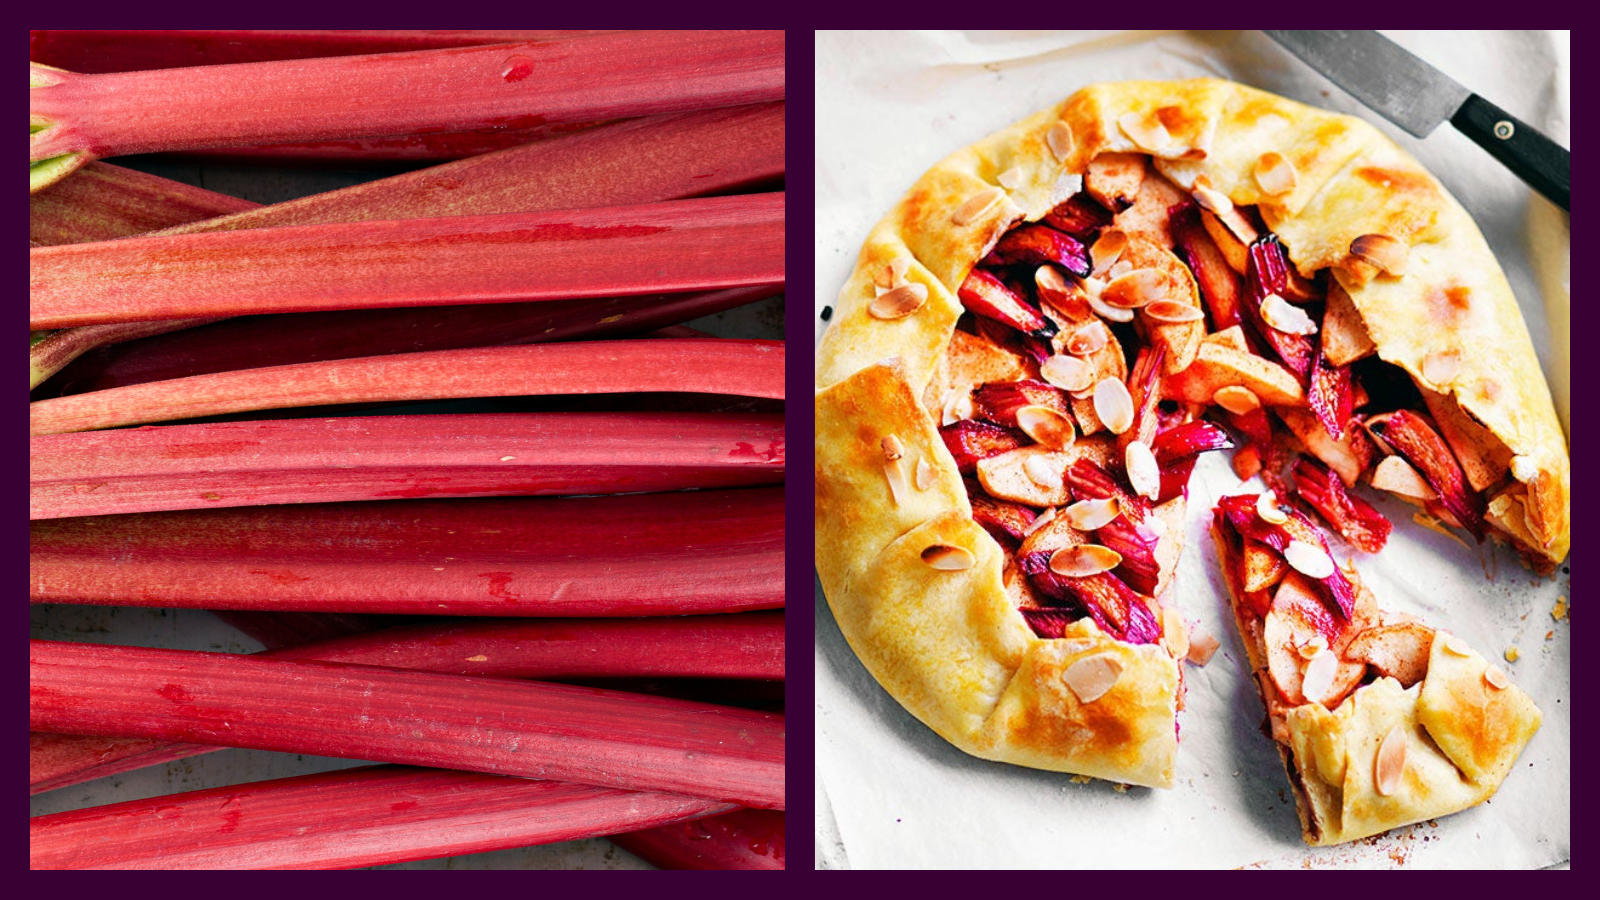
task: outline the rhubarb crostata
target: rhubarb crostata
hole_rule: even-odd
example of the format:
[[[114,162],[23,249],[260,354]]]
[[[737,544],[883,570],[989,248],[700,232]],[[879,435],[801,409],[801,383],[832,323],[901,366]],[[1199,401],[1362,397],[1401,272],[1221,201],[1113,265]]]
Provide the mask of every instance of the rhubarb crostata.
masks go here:
[[[953,745],[982,758],[1151,786],[1172,784],[1185,657],[1206,652],[1190,643],[1181,613],[1164,602],[1184,535],[1186,484],[1198,454],[1230,448],[1236,474],[1261,478],[1269,492],[1225,498],[1216,515],[1217,548],[1266,705],[1299,797],[1308,840],[1329,844],[1471,805],[1492,794],[1539,723],[1534,704],[1457,638],[1378,608],[1322,532],[1363,553],[1381,552],[1392,525],[1359,494],[1373,488],[1411,500],[1430,526],[1510,543],[1533,569],[1548,574],[1568,553],[1570,468],[1564,439],[1516,301],[1474,222],[1428,172],[1369,125],[1226,81],[1099,84],[948,157],[929,170],[869,235],[819,348],[816,403],[816,568],[840,629],[868,670],[904,707]]]

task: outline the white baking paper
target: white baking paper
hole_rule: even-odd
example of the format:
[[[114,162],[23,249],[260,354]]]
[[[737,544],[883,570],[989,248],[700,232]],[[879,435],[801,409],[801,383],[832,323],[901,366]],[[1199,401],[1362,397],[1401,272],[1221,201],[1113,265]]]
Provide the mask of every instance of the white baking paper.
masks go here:
[[[1226,611],[1226,599],[1202,519],[1218,497],[1242,488],[1219,453],[1198,466],[1191,486],[1189,545],[1178,572],[1178,605],[1198,628],[1221,637],[1223,647],[1205,668],[1191,668],[1174,789],[1127,788],[974,759],[948,745],[902,709],[863,669],[841,636],[819,589],[816,598],[818,865],[833,868],[1548,867],[1570,860],[1570,625],[1551,613],[1570,594],[1567,570],[1550,580],[1536,579],[1507,551],[1463,545],[1413,524],[1408,505],[1377,502],[1398,528],[1380,557],[1356,554],[1358,568],[1383,604],[1447,627],[1493,658],[1515,646],[1519,659],[1501,664],[1543,709],[1545,723],[1496,797],[1475,809],[1341,847],[1305,848],[1281,762],[1259,725],[1264,715]],[[867,231],[923,171],[945,155],[1097,81],[1221,76],[1372,121],[1414,154],[1474,214],[1517,295],[1566,419],[1568,219],[1447,124],[1423,142],[1404,135],[1257,32],[822,32],[817,37],[817,321],[848,275]],[[1472,90],[1569,146],[1569,36],[1550,32],[1386,33]]]

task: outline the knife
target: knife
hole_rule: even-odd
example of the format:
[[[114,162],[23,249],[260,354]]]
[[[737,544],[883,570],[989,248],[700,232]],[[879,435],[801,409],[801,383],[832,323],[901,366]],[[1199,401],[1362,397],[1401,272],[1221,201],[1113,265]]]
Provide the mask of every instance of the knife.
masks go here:
[[[1565,210],[1569,210],[1570,152],[1375,31],[1268,31],[1264,33],[1372,109],[1417,138],[1425,138],[1442,122],[1447,120],[1533,188]]]

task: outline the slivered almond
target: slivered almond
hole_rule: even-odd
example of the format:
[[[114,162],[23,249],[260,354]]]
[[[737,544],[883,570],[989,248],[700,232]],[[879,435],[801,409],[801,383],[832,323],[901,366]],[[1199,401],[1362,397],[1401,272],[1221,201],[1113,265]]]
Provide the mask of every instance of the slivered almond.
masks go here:
[[[1424,379],[1440,388],[1446,388],[1452,383],[1460,370],[1461,362],[1460,350],[1450,349],[1431,352],[1423,359],[1421,368]]]
[[[1220,646],[1220,641],[1216,636],[1207,632],[1191,636],[1189,644],[1188,661],[1197,666],[1202,666],[1206,664]]]
[[[905,284],[905,276],[909,270],[911,261],[909,257],[902,256],[894,259],[880,270],[875,277],[875,285],[885,291]]]
[[[1443,648],[1446,652],[1456,656],[1465,657],[1469,656],[1471,652],[1470,647],[1461,639],[1453,635],[1449,635],[1444,638]]]
[[[1225,215],[1233,211],[1234,207],[1230,199],[1224,194],[1208,186],[1197,185],[1193,192],[1194,199],[1201,207],[1218,215]]]
[[[1083,391],[1092,385],[1095,371],[1088,363],[1074,356],[1066,355],[1054,355],[1044,361],[1040,366],[1040,376],[1046,382],[1069,392]]]
[[[1100,299],[1111,306],[1123,309],[1135,309],[1160,299],[1167,299],[1170,294],[1170,286],[1167,276],[1160,270],[1152,268],[1142,268],[1133,270],[1112,280],[1103,287]]]
[[[925,564],[937,570],[950,571],[966,570],[975,564],[975,557],[970,551],[962,547],[936,544],[930,546],[922,551],[921,558]]]
[[[1488,685],[1496,690],[1505,690],[1509,685],[1509,680],[1505,673],[1497,665],[1491,664],[1486,668],[1483,678]]]
[[[970,392],[965,390],[952,390],[942,409],[941,426],[947,426],[959,421],[971,419],[976,413],[976,408]]]
[[[1389,730],[1380,743],[1375,762],[1375,784],[1378,794],[1382,796],[1391,796],[1400,788],[1406,761],[1407,742],[1404,725],[1396,725]]]
[[[1092,311],[1101,318],[1111,321],[1122,323],[1130,322],[1134,318],[1135,310],[1115,307],[1108,304],[1101,299],[1099,291],[1091,291],[1086,293],[1086,300]]]
[[[1437,498],[1437,493],[1415,469],[1401,457],[1392,455],[1383,458],[1375,468],[1371,477],[1371,484],[1375,488],[1399,495],[1422,500]]]
[[[1409,249],[1406,245],[1391,237],[1379,234],[1361,235],[1353,240],[1350,246],[1350,253],[1358,258],[1370,263],[1392,276],[1404,275],[1408,263]]]
[[[1510,465],[1510,472],[1517,481],[1523,483],[1531,483],[1538,477],[1539,467],[1532,457],[1525,455],[1517,455],[1512,458]]]
[[[919,458],[915,467],[914,481],[916,488],[920,491],[926,491],[933,485],[935,472],[932,467],[925,458]]]
[[[1050,265],[1042,265],[1036,269],[1034,278],[1041,300],[1065,312],[1072,312],[1066,309],[1072,290],[1059,270]]]
[[[1068,339],[1065,346],[1069,353],[1079,356],[1088,356],[1099,352],[1107,346],[1109,339],[1109,334],[1104,324],[1098,321],[1094,321],[1086,324],[1076,330]]]
[[[1072,527],[1082,531],[1091,531],[1101,528],[1115,520],[1121,513],[1120,505],[1115,498],[1080,500],[1066,507],[1062,512],[1066,520]]]
[[[925,285],[917,283],[909,283],[891,289],[875,298],[869,306],[869,312],[875,318],[889,320],[904,318],[923,306],[928,299],[929,291]]]
[[[1157,155],[1164,155],[1171,152],[1174,141],[1169,131],[1159,119],[1148,119],[1136,113],[1126,113],[1118,119],[1119,128],[1137,147]]]
[[[1057,121],[1051,125],[1046,134],[1046,141],[1052,153],[1058,161],[1065,161],[1073,152],[1075,145],[1073,134],[1069,126],[1064,121]]]
[[[1313,334],[1318,330],[1316,324],[1303,309],[1292,304],[1275,293],[1266,296],[1261,302],[1260,309],[1262,317],[1269,326],[1278,331],[1289,334],[1306,335]]]
[[[952,221],[959,226],[966,226],[980,219],[998,204],[1004,196],[1005,191],[997,187],[987,187],[974,194],[959,207],[952,216]]]
[[[1154,500],[1160,495],[1161,475],[1159,466],[1149,446],[1137,439],[1128,443],[1124,453],[1126,474],[1135,494]]]
[[[1327,649],[1321,649],[1309,658],[1306,664],[1302,681],[1302,693],[1308,701],[1323,703],[1332,689],[1339,662],[1338,656]]]
[[[1258,396],[1246,387],[1235,385],[1229,385],[1217,389],[1213,395],[1213,402],[1228,412],[1238,415],[1244,415],[1262,407]]]
[[[1022,171],[1019,167],[1013,167],[1001,173],[997,177],[998,183],[1007,190],[1015,190],[1023,185],[1024,181],[1024,175]]]
[[[1024,529],[1024,536],[1030,536],[1053,520],[1057,514],[1055,507],[1048,507],[1027,526]]]
[[[1144,307],[1142,311],[1147,318],[1162,323],[1179,323],[1197,321],[1204,319],[1204,312],[1199,308],[1177,300],[1161,299],[1153,302]]]
[[[1174,607],[1165,607],[1162,611],[1162,643],[1174,659],[1180,659],[1188,656],[1190,645],[1188,630],[1181,614]]]
[[[1261,190],[1269,195],[1276,196],[1292,192],[1297,187],[1298,173],[1292,162],[1277,152],[1267,152],[1259,158],[1254,169],[1254,177]]]
[[[886,459],[891,461],[901,459],[904,454],[904,446],[896,435],[890,434],[881,439],[880,446],[884,453]]]
[[[904,469],[904,461],[898,458],[885,461],[884,468],[886,478],[890,487],[892,498],[896,506],[903,506],[910,492]]]
[[[1105,274],[1108,279],[1115,279],[1134,271],[1133,265],[1129,261],[1119,259],[1108,268]]]
[[[1280,525],[1288,521],[1288,516],[1277,504],[1274,492],[1268,491],[1259,495],[1256,504],[1256,513],[1262,520],[1271,524]]]
[[[1049,407],[1030,405],[1017,410],[1016,417],[1019,428],[1038,444],[1059,451],[1070,448],[1076,439],[1076,430],[1073,420],[1067,416]]]
[[[1112,570],[1121,563],[1122,557],[1115,551],[1100,545],[1084,544],[1058,550],[1051,555],[1049,565],[1054,573],[1068,577],[1086,577]]]
[[[1321,634],[1316,634],[1305,644],[1298,648],[1298,652],[1301,658],[1309,661],[1319,653],[1328,650],[1328,643],[1326,638]]]
[[[1063,681],[1082,703],[1092,703],[1108,693],[1115,685],[1123,671],[1123,664],[1114,656],[1102,654],[1076,660],[1063,672]]]
[[[1093,265],[1093,270],[1097,273],[1106,271],[1119,260],[1127,245],[1127,235],[1120,230],[1112,228],[1104,230],[1090,248],[1090,254]]]
[[[1034,455],[1024,460],[1022,467],[1025,475],[1037,485],[1048,488],[1054,487],[1058,479],[1057,474],[1047,460],[1040,456]]]
[[[1286,561],[1292,568],[1312,578],[1321,579],[1329,577],[1333,574],[1335,566],[1331,557],[1320,547],[1301,541],[1291,541],[1285,549],[1283,554]]]
[[[1095,385],[1093,402],[1096,415],[1113,434],[1122,434],[1132,426],[1134,418],[1134,410],[1132,398],[1125,384],[1116,377],[1109,376],[1102,379]]]

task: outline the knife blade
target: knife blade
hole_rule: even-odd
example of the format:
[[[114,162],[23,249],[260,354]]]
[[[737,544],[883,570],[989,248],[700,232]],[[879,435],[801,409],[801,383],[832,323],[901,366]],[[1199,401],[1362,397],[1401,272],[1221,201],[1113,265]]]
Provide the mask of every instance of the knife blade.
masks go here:
[[[1565,209],[1570,209],[1570,153],[1534,129],[1474,93],[1376,31],[1267,31],[1267,35],[1360,101],[1417,138],[1425,138],[1446,120],[1539,192]]]

